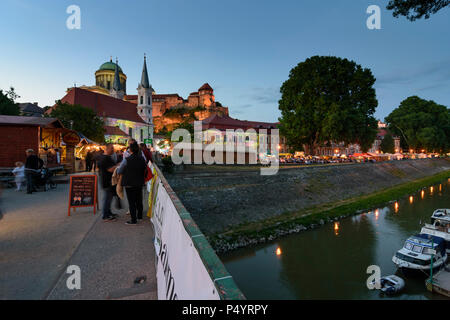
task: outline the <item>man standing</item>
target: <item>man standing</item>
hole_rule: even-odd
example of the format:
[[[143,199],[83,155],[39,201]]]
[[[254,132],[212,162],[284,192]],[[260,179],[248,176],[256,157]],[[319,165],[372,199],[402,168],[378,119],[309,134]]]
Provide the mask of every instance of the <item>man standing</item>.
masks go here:
[[[105,192],[103,202],[103,221],[113,221],[116,219],[116,215],[111,212],[111,203],[114,195],[114,191],[112,185],[112,176],[115,169],[117,165],[113,161],[111,156],[114,152],[114,146],[109,142],[106,146],[106,150],[105,154],[98,156],[97,161],[97,165],[99,169],[101,183],[104,191]]]
[[[122,185],[125,189],[127,196],[131,216],[131,220],[125,223],[128,225],[136,225],[138,219],[142,219],[143,215],[143,188],[145,176],[146,162],[142,156],[138,144],[134,142],[130,144],[129,150],[131,154],[126,160],[126,162],[124,166],[119,167],[118,172],[119,174],[123,174],[122,181]]]
[[[38,170],[42,167],[43,163],[43,161],[36,156],[33,149],[27,149],[26,151],[27,159],[26,157],[25,169],[25,173],[27,184],[27,194],[31,194],[32,192],[36,190],[34,186],[33,179],[35,175],[37,170]]]
[[[93,155],[91,151],[88,151],[86,155],[85,161],[86,163],[86,170],[87,172],[91,172],[92,169]]]

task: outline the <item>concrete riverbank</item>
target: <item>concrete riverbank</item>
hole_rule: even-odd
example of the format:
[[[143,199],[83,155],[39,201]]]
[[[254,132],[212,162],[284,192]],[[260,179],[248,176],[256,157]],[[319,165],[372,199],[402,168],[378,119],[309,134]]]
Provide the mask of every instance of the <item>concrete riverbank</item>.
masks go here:
[[[435,183],[450,176],[450,161],[446,159],[426,159],[422,160],[393,161],[389,162],[293,168],[282,168],[276,176],[261,176],[258,169],[250,170],[235,169],[231,166],[229,170],[222,169],[213,172],[207,166],[187,170],[166,176],[171,185],[202,230],[210,239],[212,244],[218,252],[226,251],[247,245],[272,240],[279,236],[303,230],[312,226],[323,224],[388,201],[396,199],[425,185]]]

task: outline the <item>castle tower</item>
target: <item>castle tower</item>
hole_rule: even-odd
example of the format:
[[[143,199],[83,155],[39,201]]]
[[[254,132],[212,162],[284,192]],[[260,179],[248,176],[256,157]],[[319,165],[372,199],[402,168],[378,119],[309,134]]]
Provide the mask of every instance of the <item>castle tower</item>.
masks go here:
[[[138,101],[137,110],[140,117],[148,124],[149,128],[148,138],[153,139],[153,127],[152,104],[152,95],[153,89],[150,84],[149,81],[146,62],[146,57],[144,54],[144,63],[142,72],[141,81],[139,84],[137,89],[138,93]]]
[[[118,67],[118,62],[116,58],[115,70],[113,86],[112,87],[110,91],[110,95],[115,98],[119,99],[123,99],[125,94],[124,90],[122,88],[120,80],[120,75]]]

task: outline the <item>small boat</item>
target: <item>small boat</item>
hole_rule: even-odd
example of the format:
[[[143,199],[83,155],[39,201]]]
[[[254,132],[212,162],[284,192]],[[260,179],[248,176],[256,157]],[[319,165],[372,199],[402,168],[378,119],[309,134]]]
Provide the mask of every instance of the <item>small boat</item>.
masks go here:
[[[449,217],[450,219],[450,209],[436,209],[433,213],[431,219],[431,223],[433,224],[436,218],[437,219],[443,218],[445,217]]]
[[[390,275],[381,278],[380,281],[381,289],[380,287],[381,292],[386,294],[387,295],[392,295],[400,293],[403,289],[405,285],[405,284],[404,280],[400,277],[395,275]]]
[[[421,230],[421,234],[426,234],[442,238],[445,240],[445,244],[447,255],[450,255],[450,215],[444,214],[443,215],[442,211],[436,212],[439,210],[450,210],[448,209],[438,209],[433,213],[432,220],[431,218],[432,223],[430,224],[425,223]]]
[[[432,257],[433,259],[433,270],[437,270],[442,267],[447,259],[447,255],[445,247],[445,240],[439,237],[427,234],[419,234],[409,237],[405,242],[403,248],[397,251],[392,260],[397,266],[399,268],[403,270],[416,271],[422,271],[426,273],[430,272]]]

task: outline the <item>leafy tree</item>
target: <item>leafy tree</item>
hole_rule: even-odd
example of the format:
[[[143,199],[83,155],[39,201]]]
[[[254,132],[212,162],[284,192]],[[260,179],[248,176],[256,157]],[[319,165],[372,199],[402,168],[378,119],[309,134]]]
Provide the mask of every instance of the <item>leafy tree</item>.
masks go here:
[[[3,90],[0,90],[0,114],[3,115],[19,115],[20,111],[19,107],[15,102],[15,100],[20,97],[15,93],[14,88],[11,87],[10,90],[3,93]]]
[[[331,141],[349,143],[358,143],[365,152],[371,147],[377,132],[377,122],[373,115],[378,104],[374,87],[375,79],[369,69],[364,69],[352,61],[336,57],[326,56],[314,56],[300,63],[290,71],[289,79],[284,82],[280,90],[282,95],[279,105],[281,111],[280,124],[280,133],[286,137],[288,145],[300,151],[304,144],[306,154],[312,154],[317,147]]]
[[[435,13],[449,5],[450,5],[450,0],[390,0],[387,6],[387,10],[393,10],[393,16],[398,17],[399,15],[404,16],[410,21],[414,21],[423,17],[427,20],[431,14],[435,14]]]
[[[433,101],[424,100],[416,96],[412,96],[401,102],[400,106],[393,110],[385,119],[389,126],[390,131],[401,137],[402,146],[418,151],[424,149],[428,151],[439,152],[447,152],[450,148],[450,109],[445,106],[437,104]]]
[[[395,143],[393,138],[391,134],[389,133],[387,133],[382,140],[380,145],[381,151],[383,151],[385,153],[394,153],[395,151]]]
[[[104,141],[104,123],[102,119],[98,117],[92,109],[77,104],[73,105],[67,103],[63,103],[58,99],[49,116],[51,117],[58,118],[67,128],[71,128],[71,121],[73,121],[72,129],[83,134],[88,138],[99,143]]]

